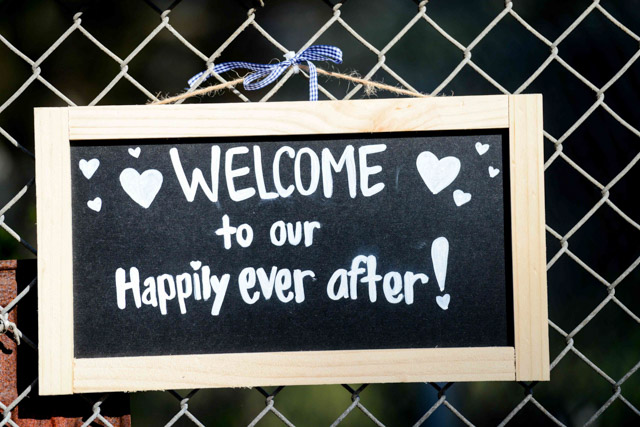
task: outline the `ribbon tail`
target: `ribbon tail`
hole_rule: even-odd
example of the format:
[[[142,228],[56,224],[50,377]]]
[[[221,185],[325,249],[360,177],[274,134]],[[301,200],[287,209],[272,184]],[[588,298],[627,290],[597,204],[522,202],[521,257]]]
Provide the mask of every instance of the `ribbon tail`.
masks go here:
[[[317,71],[315,65],[310,61],[306,61],[309,69],[309,101],[318,101],[318,90],[317,75]]]
[[[282,62],[275,65],[270,65],[269,68],[252,74],[247,77],[244,81],[244,85],[245,89],[250,90],[254,90],[262,88],[270,84],[274,81],[283,73],[285,69],[289,67],[289,64]]]
[[[262,87],[261,82],[268,76],[273,72],[270,70],[262,70],[260,71],[255,71],[249,74],[244,78],[243,85],[246,90],[253,90],[258,89]]]
[[[205,70],[195,75],[187,81],[190,88],[193,87],[197,80],[199,79],[209,71],[207,70]],[[203,78],[202,81],[203,82],[209,78],[210,76],[210,74]]]

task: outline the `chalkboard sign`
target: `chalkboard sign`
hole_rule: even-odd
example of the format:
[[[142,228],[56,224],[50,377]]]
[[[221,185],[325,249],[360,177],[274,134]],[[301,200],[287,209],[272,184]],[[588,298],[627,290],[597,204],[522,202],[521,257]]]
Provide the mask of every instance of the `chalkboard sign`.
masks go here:
[[[444,380],[547,379],[548,373],[540,96],[480,97],[245,105],[107,107],[36,110],[40,319],[41,352],[40,393],[47,394],[93,391],[257,385]]]

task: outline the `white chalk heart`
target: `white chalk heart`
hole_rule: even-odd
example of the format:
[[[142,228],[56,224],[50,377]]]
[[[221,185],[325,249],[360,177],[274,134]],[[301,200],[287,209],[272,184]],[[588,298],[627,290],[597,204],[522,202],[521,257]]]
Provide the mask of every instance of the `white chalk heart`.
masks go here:
[[[136,147],[135,149],[131,148],[128,149],[128,153],[135,158],[138,158],[141,152],[141,151],[140,147]]]
[[[483,144],[480,142],[476,142],[475,147],[475,148],[479,155],[483,155],[484,154],[488,151],[490,147],[489,144]]]
[[[437,194],[453,182],[459,173],[461,165],[459,159],[455,157],[446,157],[440,160],[431,152],[426,151],[419,154],[416,161],[416,166],[423,180],[429,189],[433,194]]]
[[[453,198],[455,203],[458,207],[463,205],[470,201],[471,199],[471,194],[458,189],[453,192]]]
[[[450,295],[448,294],[443,295],[445,296],[437,296],[436,299],[437,304],[439,305],[441,309],[446,310],[447,310],[449,305],[450,299]]]
[[[120,175],[120,183],[127,194],[137,203],[145,209],[149,207],[155,198],[161,187],[163,180],[162,174],[157,170],[153,169],[147,170],[140,174],[134,168],[126,168]]]
[[[88,207],[96,212],[100,212],[102,205],[102,201],[100,197],[96,197],[96,198],[87,202],[87,205]]]
[[[191,267],[195,270],[198,270],[201,266],[202,265],[201,261],[191,261],[190,263]]]
[[[492,167],[493,166],[489,166],[488,170],[489,172],[490,177],[493,178],[499,174],[500,170]]]
[[[83,174],[87,179],[91,179],[94,174],[98,168],[100,164],[99,160],[95,158],[88,161],[82,158],[79,162],[79,167]]]

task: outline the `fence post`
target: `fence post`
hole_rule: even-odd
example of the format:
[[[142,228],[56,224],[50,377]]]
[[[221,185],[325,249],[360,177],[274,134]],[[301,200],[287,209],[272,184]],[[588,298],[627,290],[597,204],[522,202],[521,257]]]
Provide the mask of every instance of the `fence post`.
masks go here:
[[[0,334],[0,425],[17,425],[27,427],[63,427],[80,426],[90,419],[94,421],[91,425],[111,425],[115,427],[129,427],[131,423],[128,394],[114,393],[105,395],[37,396],[37,350],[30,347],[23,339],[19,346],[10,333]],[[0,260],[0,312],[6,307],[32,282],[36,274],[36,260]],[[37,306],[35,289],[31,289],[8,313],[8,320],[16,324],[17,328],[31,341],[37,344]],[[29,386],[33,389],[24,396],[20,396]]]

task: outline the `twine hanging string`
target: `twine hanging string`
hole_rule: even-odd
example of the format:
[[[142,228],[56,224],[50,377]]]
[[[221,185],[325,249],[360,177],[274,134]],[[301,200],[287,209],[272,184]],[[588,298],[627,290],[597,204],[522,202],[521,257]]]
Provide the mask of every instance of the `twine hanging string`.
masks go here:
[[[364,79],[351,75],[328,71],[318,68],[311,62],[320,60],[331,61],[338,64],[342,62],[342,53],[340,49],[334,46],[314,45],[297,54],[289,51],[285,56],[285,61],[274,64],[259,64],[243,62],[229,62],[216,65],[212,71],[217,74],[238,68],[251,69],[253,72],[245,76],[226,82],[214,85],[153,102],[154,105],[169,104],[196,96],[205,95],[226,89],[233,88],[242,82],[246,90],[254,90],[262,88],[271,83],[291,67],[296,75],[302,68],[309,73],[309,101],[316,101],[318,88],[317,81],[317,74],[325,75],[363,85],[368,93],[383,90],[401,95],[416,97],[428,97],[429,95],[385,84]],[[207,70],[194,75],[188,82],[191,88],[213,75],[211,71]]]

